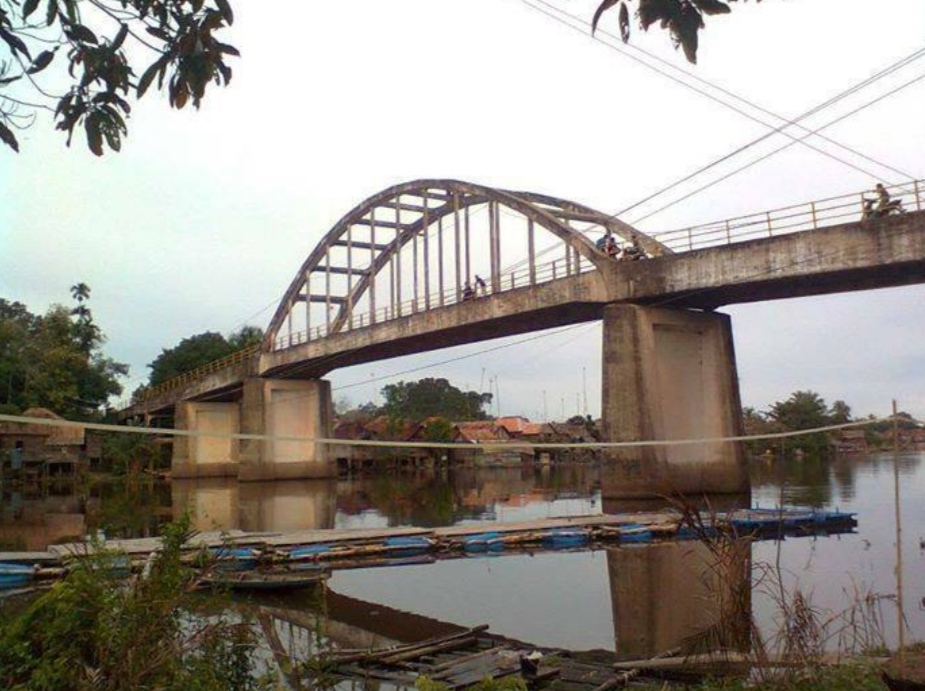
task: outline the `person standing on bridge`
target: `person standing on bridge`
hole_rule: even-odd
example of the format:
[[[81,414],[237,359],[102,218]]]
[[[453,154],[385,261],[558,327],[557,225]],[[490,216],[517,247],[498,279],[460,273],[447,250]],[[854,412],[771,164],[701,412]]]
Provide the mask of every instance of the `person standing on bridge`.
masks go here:
[[[483,297],[487,295],[487,286],[485,280],[477,274],[475,274],[476,294]]]

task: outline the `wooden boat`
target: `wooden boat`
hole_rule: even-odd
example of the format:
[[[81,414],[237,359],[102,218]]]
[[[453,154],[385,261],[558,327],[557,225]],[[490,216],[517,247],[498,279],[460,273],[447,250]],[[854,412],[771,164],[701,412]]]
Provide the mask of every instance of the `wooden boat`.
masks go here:
[[[239,571],[235,572],[217,571],[208,574],[199,579],[199,585],[217,588],[227,588],[233,590],[261,591],[302,589],[315,586],[325,581],[329,576],[329,571],[320,569],[301,569],[297,570],[259,571]]]
[[[28,566],[20,564],[0,562],[0,588],[16,588],[27,584],[32,581],[36,571],[35,566]]]

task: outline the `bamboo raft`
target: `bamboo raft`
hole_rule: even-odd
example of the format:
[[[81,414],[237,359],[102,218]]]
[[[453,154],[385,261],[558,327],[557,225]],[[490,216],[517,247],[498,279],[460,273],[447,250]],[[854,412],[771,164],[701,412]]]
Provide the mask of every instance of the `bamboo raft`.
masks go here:
[[[241,531],[199,533],[187,542],[184,558],[191,566],[237,570],[263,569],[267,571],[323,568],[327,570],[380,567],[430,563],[440,559],[471,557],[481,554],[597,549],[610,544],[630,547],[662,540],[711,539],[722,536],[764,539],[853,532],[857,524],[856,514],[832,511],[754,508],[699,517],[696,525],[674,510],[651,512],[542,519],[523,523],[482,526],[456,526],[433,529],[416,528],[315,530],[286,533],[248,533]],[[95,552],[99,545],[81,542],[49,546],[46,552],[0,553],[0,572],[4,568],[17,588],[30,581],[62,577],[72,561]],[[105,549],[120,554],[126,571],[139,570],[161,546],[158,538],[105,541]]]

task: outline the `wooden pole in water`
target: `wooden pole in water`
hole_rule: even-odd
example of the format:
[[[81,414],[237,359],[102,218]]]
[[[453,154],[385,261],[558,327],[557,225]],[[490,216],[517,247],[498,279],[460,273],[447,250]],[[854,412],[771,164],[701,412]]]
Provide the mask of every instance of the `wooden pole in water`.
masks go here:
[[[900,667],[904,672],[905,666],[904,647],[905,649],[904,624],[903,587],[902,532],[900,496],[899,467],[899,458],[897,404],[894,398],[892,404],[893,426],[893,455],[894,477],[894,499],[896,530],[896,575],[898,622],[898,639]]]

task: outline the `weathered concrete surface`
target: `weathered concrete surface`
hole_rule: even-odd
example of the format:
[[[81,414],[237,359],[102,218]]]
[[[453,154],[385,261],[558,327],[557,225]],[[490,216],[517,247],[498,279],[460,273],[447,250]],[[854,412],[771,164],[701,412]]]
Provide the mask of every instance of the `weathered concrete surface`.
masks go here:
[[[297,377],[320,376],[333,369],[373,361],[576,323],[599,318],[601,307],[607,300],[606,287],[599,272],[591,272],[538,285],[506,291],[493,296],[420,312],[371,326],[335,334],[291,348],[262,355],[259,368],[263,376]]]
[[[322,438],[331,436],[333,415],[330,382],[323,380],[276,380],[261,378],[250,378],[244,382],[241,403],[241,433],[277,437]],[[240,455],[241,464],[238,476],[240,480],[267,480],[330,477],[336,475],[336,465],[328,452],[326,445],[300,439],[268,439],[264,440],[241,440]]]
[[[925,283],[925,211],[846,224],[771,238],[718,247],[612,267],[606,280],[610,301],[712,309],[723,305]]]
[[[652,308],[629,305],[610,305],[604,309],[602,388],[602,431],[605,441],[713,439],[741,435],[741,413],[730,321],[724,314]],[[606,451],[601,481],[603,498],[611,499],[679,494],[741,493],[749,490],[748,474],[740,442],[714,442],[620,448]]]
[[[238,469],[238,442],[228,436],[239,431],[239,406],[235,403],[216,403],[185,401],[177,405],[175,416],[175,428],[214,436],[179,436],[174,438],[171,470],[174,477],[183,478],[237,475]]]
[[[723,636],[721,647],[729,649],[748,649],[751,605],[751,547],[748,543],[730,544],[722,560],[700,541],[667,541],[649,545],[644,549],[606,548],[606,554],[617,652],[624,658],[633,659],[647,658],[678,646],[712,629],[714,637],[710,642],[718,645],[715,635]]]
[[[606,303],[626,303],[709,309],[728,304],[896,286],[925,282],[925,211],[865,221],[636,262],[611,262],[604,272],[592,272],[553,281],[533,288],[523,288],[342,333],[282,351],[267,353],[125,410],[124,418],[167,409],[180,400],[232,400],[241,396],[241,383],[246,377],[297,378],[319,377],[341,367],[601,318]]]

